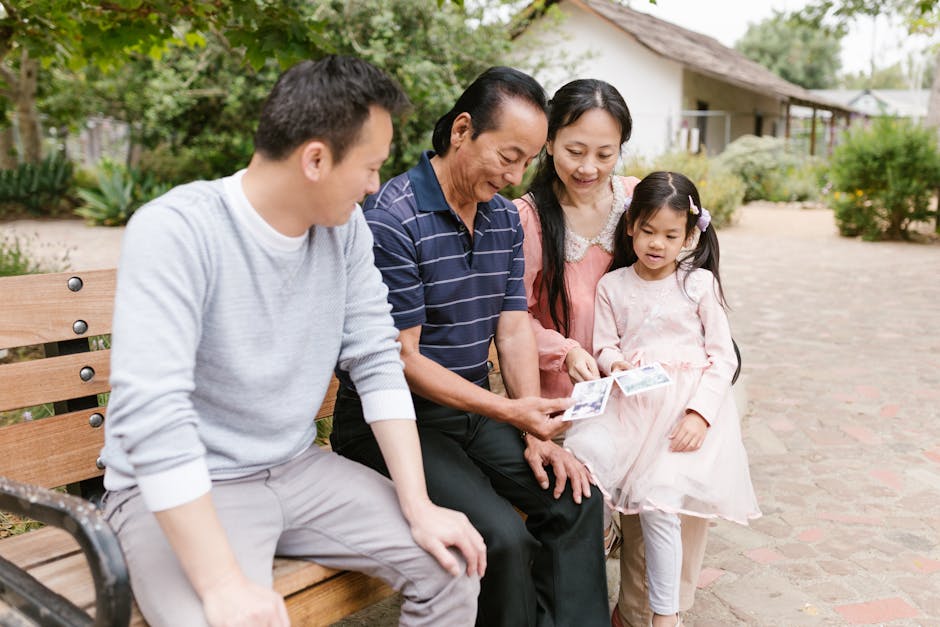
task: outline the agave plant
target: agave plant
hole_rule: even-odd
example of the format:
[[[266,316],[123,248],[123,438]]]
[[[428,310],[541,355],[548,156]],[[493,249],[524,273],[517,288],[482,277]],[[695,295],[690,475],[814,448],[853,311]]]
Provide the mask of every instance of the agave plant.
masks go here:
[[[113,226],[125,224],[136,209],[149,200],[163,193],[169,186],[156,182],[149,173],[145,174],[135,168],[128,168],[123,165],[104,159],[99,166],[96,186],[92,188],[83,188],[78,191],[78,195],[85,204],[75,209],[75,213],[83,217],[91,223],[100,225]]]

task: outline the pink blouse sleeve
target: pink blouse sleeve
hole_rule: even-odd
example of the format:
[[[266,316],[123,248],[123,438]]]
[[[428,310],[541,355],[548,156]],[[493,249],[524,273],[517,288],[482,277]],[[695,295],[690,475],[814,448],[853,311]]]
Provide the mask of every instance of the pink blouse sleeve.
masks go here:
[[[614,308],[608,288],[608,282],[603,277],[598,284],[596,293],[593,343],[595,356],[599,369],[603,375],[610,375],[613,362],[624,360],[620,346],[620,340]]]
[[[634,189],[636,185],[640,182],[640,179],[634,176],[628,176],[626,177],[621,177],[620,179],[621,181],[627,196],[632,198]]]
[[[704,372],[698,388],[689,403],[688,409],[696,411],[711,425],[730,389],[732,377],[737,365],[737,360],[733,347],[730,325],[726,314],[717,297],[717,286],[711,273],[707,273],[707,281],[697,310],[703,325],[705,338],[705,349],[709,363]]]
[[[542,264],[542,244],[540,223],[534,207],[524,196],[513,201],[518,210],[524,234],[523,249],[525,264],[524,282],[530,318],[539,353],[539,369],[545,371],[563,371],[565,359],[569,350],[580,345],[577,341],[565,337],[553,329],[545,328],[534,314],[540,307],[538,296],[540,287]]]

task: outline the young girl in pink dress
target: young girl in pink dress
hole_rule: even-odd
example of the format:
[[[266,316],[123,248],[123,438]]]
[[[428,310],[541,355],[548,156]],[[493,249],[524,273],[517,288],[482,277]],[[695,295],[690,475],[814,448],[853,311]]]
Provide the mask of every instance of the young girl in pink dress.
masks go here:
[[[718,268],[718,239],[693,183],[680,173],[653,172],[635,186],[631,205],[618,226],[611,270],[598,282],[595,306],[593,348],[602,376],[654,362],[661,362],[674,384],[631,396],[614,391],[603,416],[577,422],[569,432],[564,445],[586,464],[610,507],[624,514],[639,513],[646,550],[647,579],[654,626],[678,625],[680,569],[682,550],[679,514],[703,518],[721,517],[744,525],[760,515],[751,482],[730,382],[737,366]]]

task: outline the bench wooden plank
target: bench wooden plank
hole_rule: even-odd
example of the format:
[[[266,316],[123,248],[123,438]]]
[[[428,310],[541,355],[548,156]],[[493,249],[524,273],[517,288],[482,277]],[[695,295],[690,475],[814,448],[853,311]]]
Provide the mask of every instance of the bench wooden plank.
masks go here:
[[[292,625],[301,625],[305,627],[324,627],[332,624],[342,618],[389,596],[395,592],[381,581],[358,572],[346,571],[320,584],[287,597],[286,601]]]
[[[335,376],[333,376],[329,385],[328,390],[317,414],[316,417],[318,419],[333,416],[336,399],[336,395],[339,387],[339,382]]]
[[[0,541],[0,555],[27,571],[39,565],[62,557],[80,552],[81,550],[76,540],[64,530],[53,527],[45,527],[23,534],[6,538]]]
[[[4,320],[0,332],[0,348],[10,348],[78,338],[72,327],[75,320],[83,320],[89,325],[84,337],[110,333],[113,313],[113,301],[116,279],[116,270],[102,270],[7,277],[0,286],[0,320]],[[83,283],[82,289],[76,292],[69,290],[67,281],[72,277],[80,277]]]
[[[89,418],[94,413],[107,414],[104,406],[35,420],[5,427],[0,430],[3,440],[0,458],[0,474],[14,480],[50,488],[65,485],[101,475],[103,471],[97,468],[95,463],[104,441],[103,428],[90,427]]]
[[[110,350],[100,350],[89,352],[0,365],[0,411],[5,411],[99,394],[109,391],[110,361]],[[88,381],[82,381],[79,373],[86,365],[94,369],[94,377]]]
[[[95,598],[95,590],[90,569],[83,553],[68,555],[54,562],[49,562],[28,570],[30,574],[49,588],[66,598],[80,608],[87,610],[94,608]]]

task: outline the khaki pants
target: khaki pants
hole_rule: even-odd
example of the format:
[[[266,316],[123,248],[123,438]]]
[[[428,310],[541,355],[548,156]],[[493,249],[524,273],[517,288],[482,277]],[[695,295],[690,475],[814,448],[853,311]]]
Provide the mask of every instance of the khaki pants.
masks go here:
[[[621,515],[620,520],[623,543],[620,549],[621,579],[618,608],[624,627],[644,627],[650,624],[651,614],[649,607],[644,545],[641,526],[638,515]],[[692,607],[697,583],[704,556],[707,538],[708,520],[703,518],[688,516],[680,516],[683,553],[680,586],[680,611],[687,611]]]
[[[271,587],[274,554],[309,559],[329,567],[360,571],[384,580],[403,595],[401,625],[473,625],[480,579],[463,574],[455,578],[441,568],[433,557],[415,544],[390,481],[364,466],[314,446],[293,460],[242,478],[212,482],[212,500],[243,573],[258,584]],[[206,623],[201,604],[153,514],[147,509],[137,488],[107,493],[104,506],[106,516],[118,535],[129,569],[133,592],[144,616],[151,626],[202,626]]]

